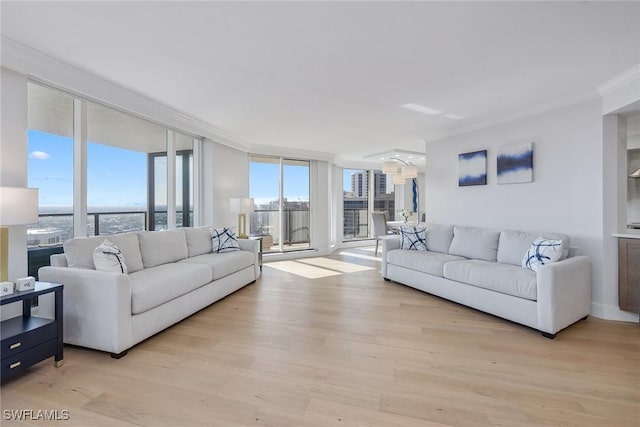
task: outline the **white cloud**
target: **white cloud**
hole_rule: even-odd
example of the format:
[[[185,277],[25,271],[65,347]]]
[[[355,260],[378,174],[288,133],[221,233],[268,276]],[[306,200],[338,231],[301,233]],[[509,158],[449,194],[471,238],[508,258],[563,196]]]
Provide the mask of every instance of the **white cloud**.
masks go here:
[[[45,160],[51,157],[51,155],[45,152],[41,151],[34,151],[30,153],[29,154],[28,158],[32,159]]]

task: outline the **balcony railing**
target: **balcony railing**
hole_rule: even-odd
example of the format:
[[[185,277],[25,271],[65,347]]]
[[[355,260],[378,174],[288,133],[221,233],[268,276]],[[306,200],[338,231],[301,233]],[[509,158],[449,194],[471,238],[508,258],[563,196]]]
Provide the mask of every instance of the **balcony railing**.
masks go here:
[[[135,210],[137,211],[97,212],[89,212],[87,215],[87,236],[100,235],[107,235],[125,232],[145,230],[147,227],[147,211]],[[28,246],[32,247],[53,246],[61,244],[63,241],[73,237],[73,213],[48,213],[39,215],[39,224],[28,227]]]
[[[309,209],[283,209],[283,246],[296,246],[300,249],[305,243],[307,248],[310,243],[310,213]],[[280,223],[279,218],[279,210],[257,209],[251,214],[250,233],[254,235],[272,236],[273,240],[273,246],[279,246]],[[265,252],[273,249],[270,247],[264,247]]]
[[[364,239],[368,238],[368,208],[344,208],[343,233],[343,239],[347,240]]]

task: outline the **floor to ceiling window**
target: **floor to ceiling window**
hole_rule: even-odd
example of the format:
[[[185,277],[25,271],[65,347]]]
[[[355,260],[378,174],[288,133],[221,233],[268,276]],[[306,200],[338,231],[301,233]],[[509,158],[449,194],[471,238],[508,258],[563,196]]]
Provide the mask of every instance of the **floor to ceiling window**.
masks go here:
[[[165,146],[164,127],[93,102],[87,102],[87,235],[106,235],[130,231],[146,230],[147,218],[147,152]]]
[[[390,176],[378,170],[373,171],[374,178],[373,197],[373,206],[375,211],[387,212],[387,219],[391,221],[395,220],[395,215],[396,211],[395,206],[395,188],[391,180]]]
[[[369,237],[369,173],[367,170],[347,169],[343,169],[343,240],[350,240],[365,239]]]
[[[111,234],[120,232],[193,225],[194,197],[193,191],[194,169],[193,149],[196,140],[191,136],[121,111],[34,83],[30,82],[28,104],[29,118],[28,141],[28,186],[39,189],[40,223],[28,228],[28,247],[59,246],[66,239],[73,237]],[[167,158],[171,159],[173,167],[168,167]]]
[[[34,84],[28,84],[28,109],[28,187],[39,188],[39,222],[28,227],[27,242],[29,247],[43,247],[61,244],[65,240],[73,237],[73,151],[74,147],[73,134],[73,98],[60,92]]]
[[[376,211],[386,212],[389,221],[395,220],[395,197],[394,186],[387,175],[378,170],[374,171],[355,169],[343,169],[343,241],[366,239],[369,238],[370,228],[370,205]],[[373,187],[369,184],[373,178]]]
[[[193,138],[180,132],[168,132],[168,138],[172,139],[171,145],[175,148],[175,198],[176,214],[175,219],[176,227],[193,226]],[[160,151],[149,152],[149,193],[148,197],[149,209],[149,230],[155,230],[167,229],[169,220],[167,211],[169,192],[168,183],[169,167],[167,148],[159,148]]]
[[[263,251],[268,252],[306,249],[310,247],[310,161],[261,156],[251,156],[250,167],[250,195],[254,200],[254,211],[251,215],[250,228],[251,235],[263,237]]]
[[[187,135],[180,133],[176,133],[176,171],[175,175],[176,185],[176,227],[184,227],[193,225],[193,138]]]

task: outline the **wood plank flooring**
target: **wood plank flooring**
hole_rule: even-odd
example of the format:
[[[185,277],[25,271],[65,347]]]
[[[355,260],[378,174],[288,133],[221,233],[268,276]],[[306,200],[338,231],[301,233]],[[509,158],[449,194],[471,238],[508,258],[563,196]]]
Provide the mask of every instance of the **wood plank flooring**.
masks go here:
[[[26,374],[0,388],[1,425],[132,426],[640,426],[640,325],[589,319],[560,332],[555,340],[545,339],[536,331],[380,278],[372,250],[348,249],[323,259],[299,261],[291,273],[285,268],[264,267],[262,279],[131,349],[126,357],[116,361],[104,353],[66,346],[64,367],[54,368],[51,359],[35,366]],[[7,420],[4,410],[69,410],[69,421]],[[318,277],[318,269],[330,270],[319,278],[303,278],[305,264]]]

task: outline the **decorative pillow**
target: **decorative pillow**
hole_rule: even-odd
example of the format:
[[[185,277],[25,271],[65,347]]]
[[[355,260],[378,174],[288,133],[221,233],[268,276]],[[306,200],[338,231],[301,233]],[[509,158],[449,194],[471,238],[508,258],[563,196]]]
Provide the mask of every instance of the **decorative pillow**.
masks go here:
[[[117,246],[107,239],[106,239],[93,251],[93,259],[96,270],[128,274],[128,269],[121,251]]]
[[[239,251],[240,247],[234,232],[233,232],[231,228],[225,228],[227,227],[219,229],[213,229],[212,234],[212,249],[213,253],[221,253],[235,251]]]
[[[561,258],[563,251],[562,244],[562,240],[552,240],[541,238],[537,238],[531,245],[529,249],[526,253],[522,261],[522,267],[537,271],[541,266],[555,262]]]
[[[401,238],[401,242],[400,249],[416,250],[421,251],[427,251],[426,236],[426,226],[401,226],[400,229]]]

